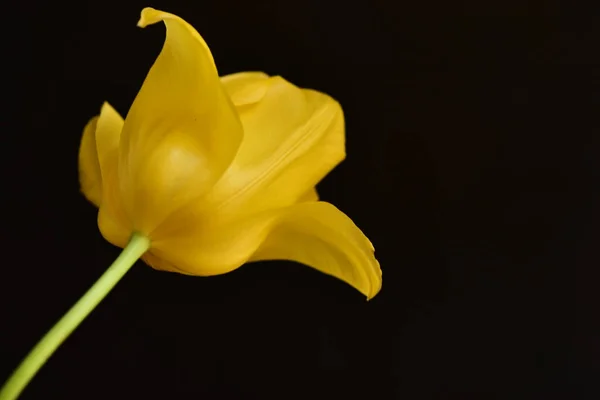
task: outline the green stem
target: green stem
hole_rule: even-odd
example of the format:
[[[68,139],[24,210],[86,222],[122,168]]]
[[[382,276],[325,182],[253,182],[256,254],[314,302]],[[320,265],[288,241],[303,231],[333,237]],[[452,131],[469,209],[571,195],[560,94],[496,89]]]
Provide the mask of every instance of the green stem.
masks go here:
[[[39,370],[54,352],[63,342],[103,299],[140,257],[148,250],[150,243],[148,239],[135,233],[119,256],[107,270],[73,307],[68,311],[36,345],[9,378],[0,391],[0,400],[12,400],[16,399]]]

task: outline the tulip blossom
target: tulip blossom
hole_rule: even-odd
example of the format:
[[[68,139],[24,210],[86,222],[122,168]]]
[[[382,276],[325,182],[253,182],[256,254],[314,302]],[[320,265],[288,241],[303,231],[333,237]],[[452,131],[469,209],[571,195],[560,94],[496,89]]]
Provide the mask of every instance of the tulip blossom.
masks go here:
[[[105,274],[42,340],[13,376],[22,386],[9,382],[0,394],[0,400],[7,393],[17,395],[49,356],[140,257],[153,268],[195,276],[209,276],[227,273],[248,262],[266,260],[288,260],[295,261],[347,282],[370,300],[381,289],[381,271],[371,243],[351,219],[334,206],[319,200],[315,185],[345,158],[344,116],[340,105],[328,95],[296,86],[280,77],[257,72],[244,72],[220,77],[207,44],[191,25],[173,14],[145,8],[137,25],[142,28],[162,21],[166,27],[166,37],[162,50],[148,74],[125,119],[106,102],[84,129],[79,154],[79,166],[81,189],[86,198],[99,208],[98,225],[104,239],[125,250]]]

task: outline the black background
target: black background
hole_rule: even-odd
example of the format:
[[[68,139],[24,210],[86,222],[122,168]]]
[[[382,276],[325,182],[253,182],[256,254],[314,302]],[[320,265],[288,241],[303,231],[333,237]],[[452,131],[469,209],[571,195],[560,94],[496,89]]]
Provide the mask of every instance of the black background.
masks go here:
[[[4,379],[46,330],[88,289],[120,252],[98,234],[95,208],[78,192],[77,155],[82,128],[106,99],[124,116],[162,44],[164,27],[135,28],[142,7],[151,6],[176,13],[196,27],[210,45],[221,74],[254,69],[281,75],[294,83],[329,93],[343,104],[347,122],[348,158],[319,185],[321,196],[349,214],[374,243],[384,272],[383,290],[371,303],[347,285],[295,263],[275,262],[247,265],[233,273],[213,278],[196,278],[157,272],[139,263],[55,354],[23,394],[22,399],[229,399],[298,398],[507,399],[592,398],[591,382],[600,357],[598,322],[599,213],[600,189],[598,98],[600,94],[598,12],[552,1],[441,2],[425,1],[153,1],[15,3],[3,11],[2,201],[2,262],[0,268],[0,380]]]

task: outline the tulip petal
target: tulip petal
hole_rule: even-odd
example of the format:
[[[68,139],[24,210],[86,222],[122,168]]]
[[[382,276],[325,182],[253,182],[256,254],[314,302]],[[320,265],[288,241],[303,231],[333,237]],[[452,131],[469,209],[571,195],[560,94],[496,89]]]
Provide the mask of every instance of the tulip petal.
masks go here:
[[[265,81],[269,79],[268,75],[262,72],[241,72],[221,77],[221,82],[226,91],[236,108],[256,103],[263,98],[267,90],[267,86]]]
[[[87,123],[84,129],[80,145],[78,165],[79,163],[79,179],[81,190],[85,197],[99,208],[102,196],[102,181],[97,151],[95,135],[98,117],[97,115]]]
[[[98,158],[100,169],[103,179],[110,164],[116,164],[116,156],[118,151],[122,129],[125,122],[121,116],[109,103],[105,102],[102,107],[98,120],[95,134]]]
[[[103,176],[107,167],[107,161],[112,153],[118,149],[119,140],[123,124],[123,119],[108,103],[104,103],[99,115],[91,119],[85,127],[81,142],[79,154],[79,175],[81,190],[89,201],[99,207],[102,201],[103,191]]]
[[[125,210],[122,197],[119,190],[118,162],[118,151],[114,151],[108,154],[106,167],[103,171],[103,181],[105,182],[102,200],[98,215],[98,225],[101,233],[105,239],[114,245],[120,247],[124,248],[132,235],[131,222]]]
[[[250,261],[275,260],[289,260],[301,263],[342,280],[352,286],[371,299],[380,291],[382,282],[382,273],[378,262],[374,256],[374,250],[371,243],[351,219],[331,204],[323,202],[299,203],[282,214],[256,253],[251,257]]]
[[[119,161],[119,173],[120,187],[128,214],[131,218],[135,230],[150,236],[152,231],[174,210],[179,208],[206,192],[228,167],[237,151],[242,138],[243,131],[236,112],[220,82],[211,52],[202,37],[186,22],[175,15],[145,7],[137,26],[144,27],[162,21],[166,26],[166,38],[162,50],[148,74],[127,116],[122,136]],[[195,183],[191,188],[189,182]]]
[[[285,207],[295,203],[312,188],[345,157],[344,121],[342,109],[336,101],[327,95],[311,90],[298,88],[280,77],[265,78],[263,73],[244,73],[225,77],[222,81],[236,107],[244,128],[244,137],[238,153],[231,166],[210,194],[208,200],[217,204],[221,212],[234,214],[244,210],[250,212],[259,212],[276,207]]]
[[[181,229],[153,242],[151,249],[143,258],[153,268],[192,275],[207,276],[222,274],[232,271],[248,261],[275,260],[289,260],[299,262],[342,280],[353,286],[370,299],[381,289],[381,270],[374,256],[373,246],[352,220],[332,205],[324,202],[305,202],[226,223],[194,220],[188,217],[187,226],[181,225]]]
[[[300,197],[299,202],[314,202],[319,201],[319,196],[317,191],[316,188],[312,188],[303,195]]]
[[[220,275],[236,269],[245,263],[260,245],[281,213],[277,210],[272,210],[264,213],[230,221],[224,221],[217,218],[213,220],[195,217],[193,212],[186,215],[180,215],[176,229],[164,232],[153,240],[151,249],[146,253],[144,260],[151,266],[157,269],[177,272],[190,275],[205,276]]]

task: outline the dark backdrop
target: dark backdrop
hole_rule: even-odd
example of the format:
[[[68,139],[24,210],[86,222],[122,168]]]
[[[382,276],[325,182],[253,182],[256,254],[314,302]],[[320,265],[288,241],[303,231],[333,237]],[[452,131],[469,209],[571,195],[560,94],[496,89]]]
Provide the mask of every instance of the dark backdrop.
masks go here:
[[[4,379],[37,340],[85,291],[120,253],[98,234],[95,208],[78,192],[77,155],[82,127],[106,99],[125,115],[165,37],[163,27],[135,28],[142,7],[149,5],[180,15],[198,29],[210,45],[221,74],[253,69],[281,75],[294,83],[329,93],[342,103],[347,117],[348,159],[318,186],[323,199],[346,211],[374,242],[384,273],[383,291],[370,303],[347,285],[302,266],[283,262],[248,265],[228,275],[206,279],[156,272],[140,262],[56,353],[24,393],[22,399],[262,399],[266,398],[465,399],[575,399],[593,395],[582,385],[591,378],[599,357],[597,314],[598,297],[599,236],[598,12],[552,1],[361,1],[125,1],[20,3],[3,9],[2,63],[3,67],[2,158],[2,264],[0,268],[0,381]]]

